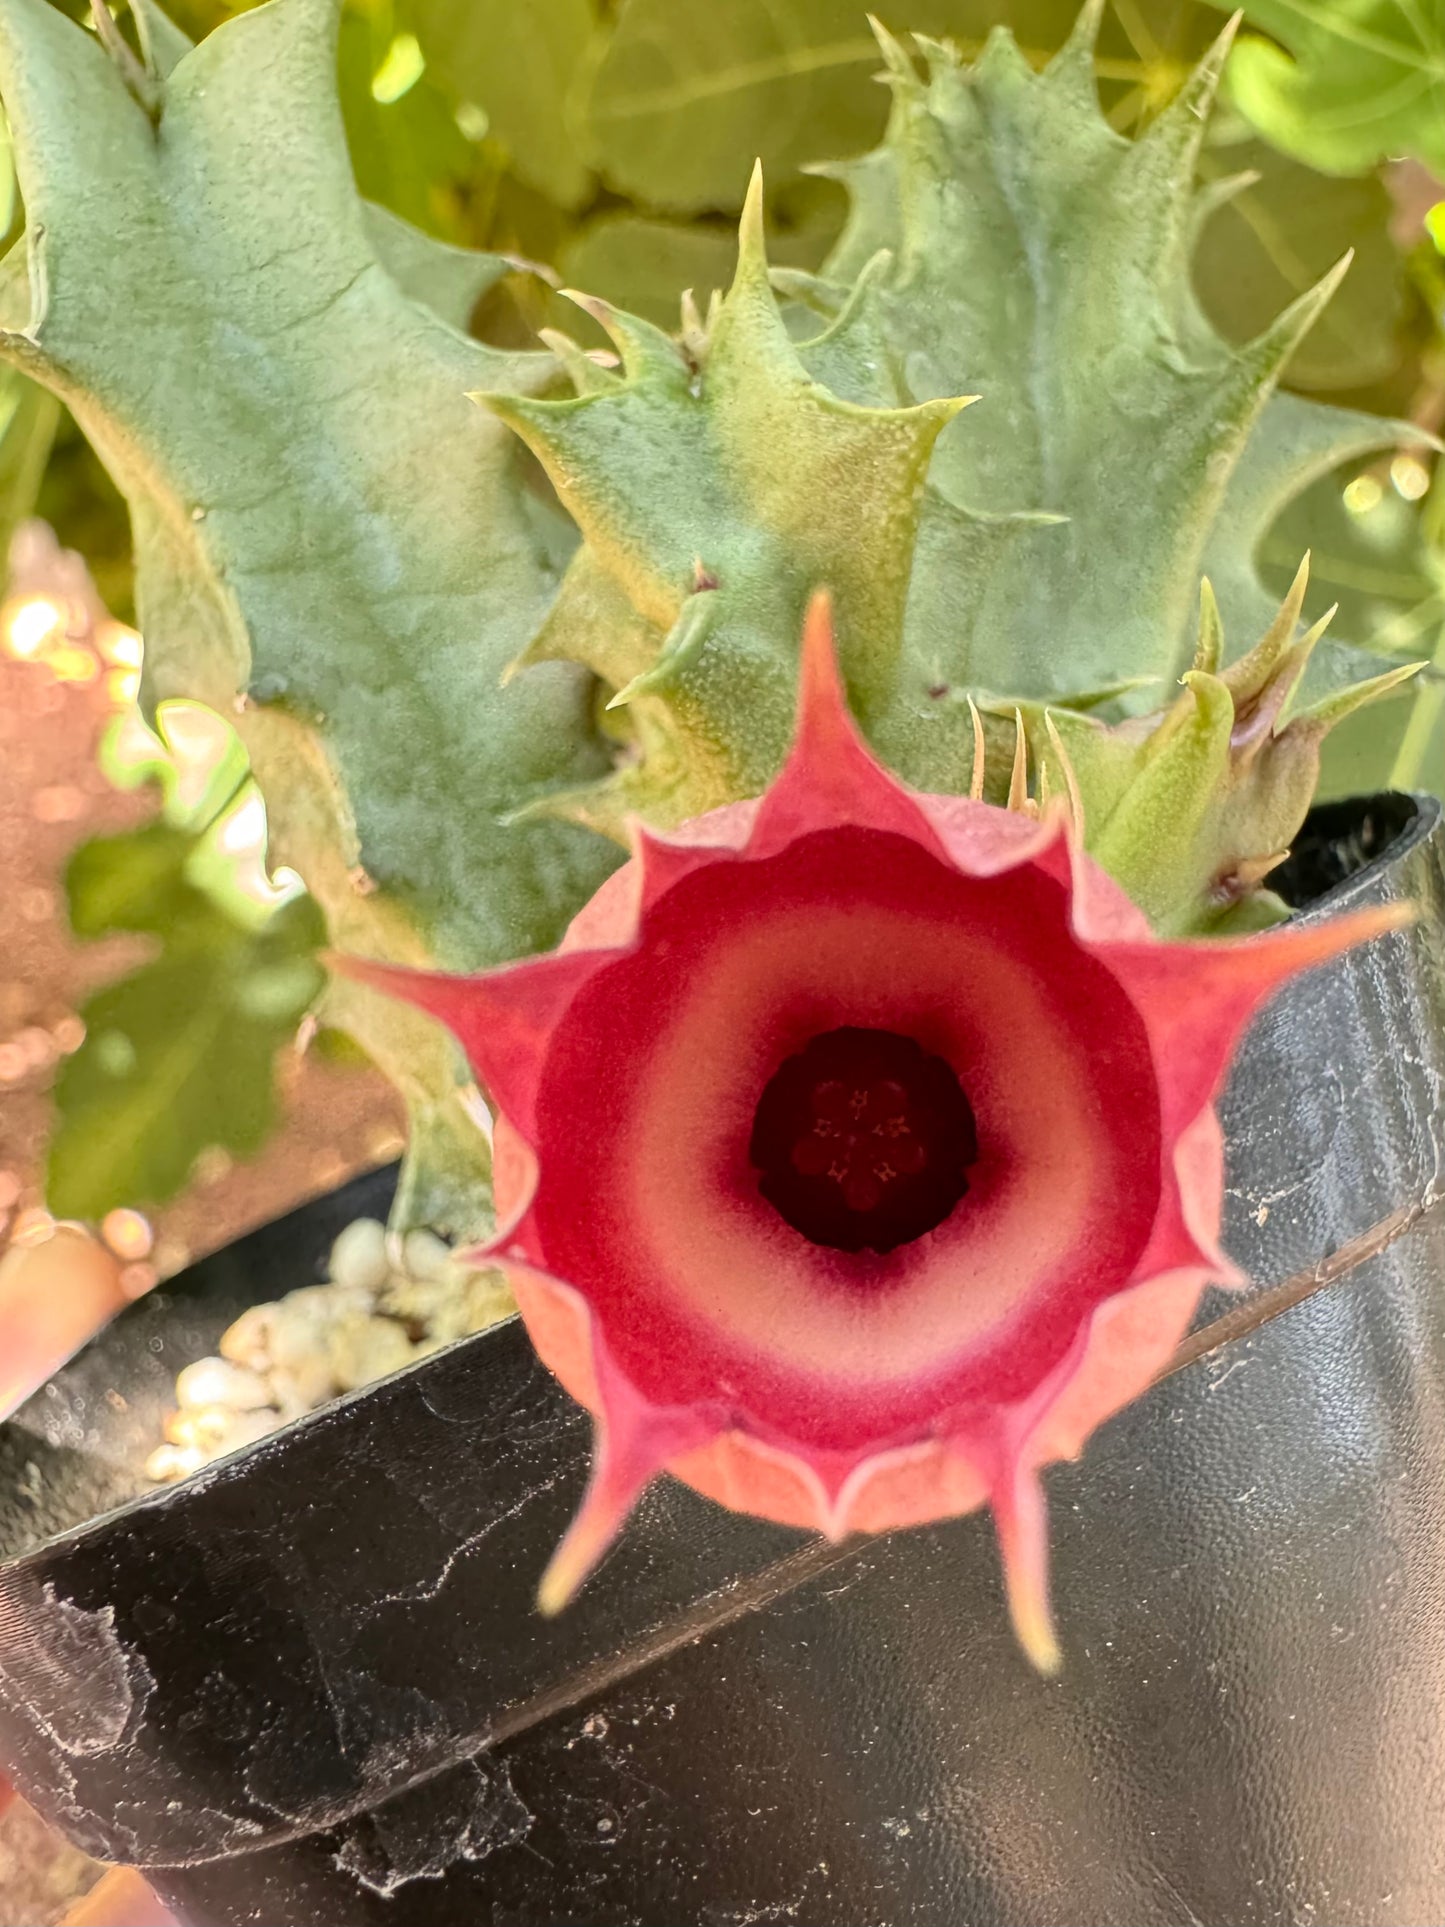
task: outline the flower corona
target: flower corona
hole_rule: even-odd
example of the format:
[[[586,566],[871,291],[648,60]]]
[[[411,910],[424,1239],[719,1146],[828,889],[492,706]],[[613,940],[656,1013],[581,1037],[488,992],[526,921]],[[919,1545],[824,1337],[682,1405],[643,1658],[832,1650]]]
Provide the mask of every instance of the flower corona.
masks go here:
[[[1223,1143],[1212,1103],[1247,1020],[1280,982],[1401,920],[1374,910],[1231,941],[1166,942],[1081,846],[1077,823],[1062,801],[1035,814],[905,788],[877,763],[852,721],[835,659],[828,600],[816,594],[805,620],[798,727],[787,763],[764,797],[711,811],[664,838],[638,827],[632,856],[575,919],[557,953],[470,978],[336,958],[337,968],[435,1014],[457,1034],[494,1106],[497,1234],[489,1259],[504,1266],[540,1356],[597,1422],[589,1490],[541,1585],[544,1610],[562,1606],[603,1553],[647,1483],[664,1469],[725,1505],[838,1538],[993,1507],[1016,1631],[1037,1666],[1058,1664],[1048,1604],[1041,1467],[1079,1452],[1094,1427],[1146,1388],[1185,1333],[1205,1285],[1243,1282],[1219,1247]]]

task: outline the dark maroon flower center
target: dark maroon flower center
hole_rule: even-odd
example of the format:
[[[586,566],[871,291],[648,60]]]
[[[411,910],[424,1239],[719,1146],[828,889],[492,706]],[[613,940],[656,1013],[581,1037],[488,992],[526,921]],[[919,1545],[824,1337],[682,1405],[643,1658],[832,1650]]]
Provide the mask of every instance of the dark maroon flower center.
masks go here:
[[[846,1026],[820,1035],[781,1065],[765,1087],[755,1115],[749,1150],[762,1194],[789,1224],[816,1244],[851,1251],[870,1249],[883,1253],[919,1237],[945,1220],[968,1189],[966,1172],[977,1156],[977,1137],[972,1108],[951,1066],[905,1035]]]

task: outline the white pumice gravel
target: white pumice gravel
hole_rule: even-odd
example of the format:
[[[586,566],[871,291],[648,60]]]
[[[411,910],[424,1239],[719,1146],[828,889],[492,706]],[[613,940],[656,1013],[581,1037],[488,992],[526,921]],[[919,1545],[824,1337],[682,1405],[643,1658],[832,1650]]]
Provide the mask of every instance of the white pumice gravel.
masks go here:
[[[176,1382],[177,1409],[166,1418],[165,1439],[146,1460],[146,1476],[156,1483],[176,1482],[230,1452],[255,1443],[280,1426],[508,1316],[514,1308],[502,1274],[465,1265],[435,1233],[415,1229],[398,1242],[374,1219],[362,1218],[345,1227],[331,1249],[325,1282],[248,1310],[221,1336],[219,1357],[204,1358],[184,1368]]]
[[[386,1285],[391,1271],[387,1253],[387,1235],[385,1227],[376,1219],[362,1218],[352,1222],[340,1234],[332,1247],[329,1263],[330,1277],[335,1283],[374,1292],[379,1291]]]
[[[273,1403],[270,1386],[260,1373],[222,1358],[207,1358],[187,1367],[179,1374],[176,1384],[177,1397],[181,1407],[223,1406],[238,1412],[261,1409]]]

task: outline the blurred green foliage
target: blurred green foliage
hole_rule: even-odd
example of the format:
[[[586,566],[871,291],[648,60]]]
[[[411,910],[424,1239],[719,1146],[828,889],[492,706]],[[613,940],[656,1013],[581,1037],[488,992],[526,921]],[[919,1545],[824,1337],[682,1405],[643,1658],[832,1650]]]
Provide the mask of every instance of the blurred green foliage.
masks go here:
[[[55,1088],[57,1122],[49,1148],[46,1194],[50,1208],[63,1217],[99,1219],[113,1207],[162,1204],[187,1185],[197,1156],[214,1145],[243,1158],[260,1149],[276,1123],[274,1062],[325,981],[316,954],[326,935],[322,912],[297,886],[269,888],[264,869],[264,811],[235,732],[197,704],[163,705],[156,737],[132,717],[113,733],[101,760],[121,786],[154,785],[162,801],[161,819],[135,830],[88,840],[73,853],[64,880],[74,934],[89,941],[127,932],[151,941],[150,959],[93,993],[81,1007],[85,1040],[63,1066]],[[186,755],[187,740],[205,754]]]
[[[1445,169],[1445,4],[1436,0],[1244,0],[1247,23],[1264,31],[1246,35],[1235,52],[1230,79],[1232,96],[1260,131],[1279,148],[1331,174],[1357,174],[1388,158],[1411,153],[1439,173]]]

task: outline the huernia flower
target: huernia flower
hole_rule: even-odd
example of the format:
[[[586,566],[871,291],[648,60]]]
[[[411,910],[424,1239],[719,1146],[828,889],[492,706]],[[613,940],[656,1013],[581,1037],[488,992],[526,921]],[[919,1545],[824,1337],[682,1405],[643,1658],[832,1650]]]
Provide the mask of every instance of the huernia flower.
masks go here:
[[[908,790],[875,761],[852,721],[835,666],[827,599],[816,596],[805,624],[797,733],[787,764],[763,798],[719,808],[664,838],[638,827],[633,855],[576,917],[557,953],[469,978],[338,959],[344,971],[432,1012],[456,1033],[495,1109],[495,1188],[500,1227],[488,1256],[505,1268],[539,1355],[596,1420],[593,1479],[540,1587],[545,1610],[562,1606],[602,1554],[646,1485],[663,1469],[727,1506],[840,1538],[993,1507],[1014,1622],[1025,1651],[1044,1669],[1058,1663],[1047,1600],[1043,1465],[1078,1454],[1097,1425],[1145,1389],[1182,1337],[1206,1285],[1243,1282],[1219,1246],[1223,1144],[1213,1102],[1247,1020],[1281,981],[1400,921],[1384,910],[1228,941],[1160,942],[1121,888],[1083,852],[1067,808],[1032,813]]]

